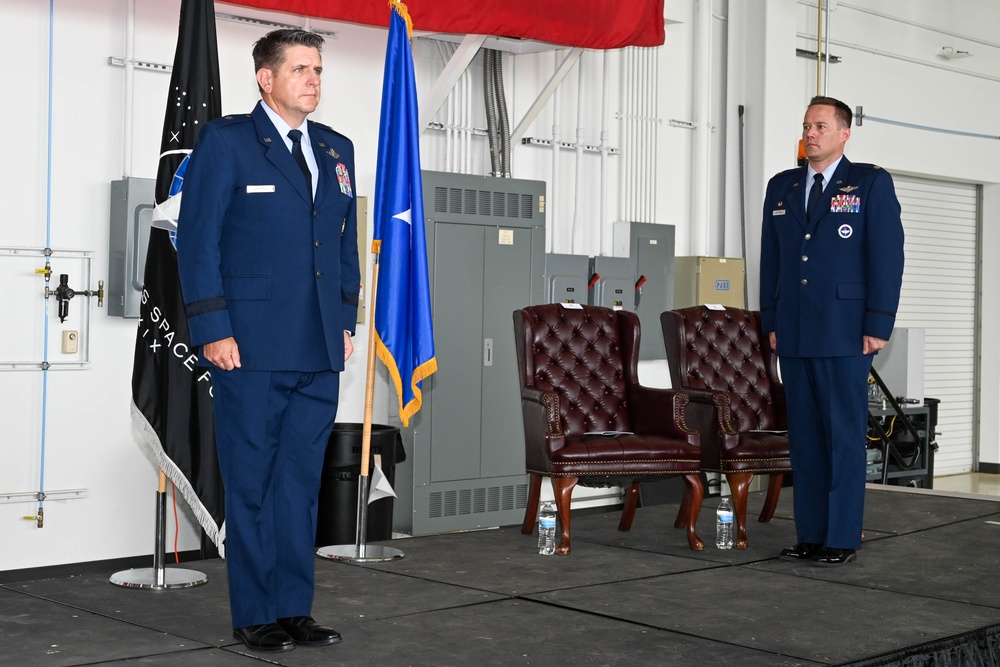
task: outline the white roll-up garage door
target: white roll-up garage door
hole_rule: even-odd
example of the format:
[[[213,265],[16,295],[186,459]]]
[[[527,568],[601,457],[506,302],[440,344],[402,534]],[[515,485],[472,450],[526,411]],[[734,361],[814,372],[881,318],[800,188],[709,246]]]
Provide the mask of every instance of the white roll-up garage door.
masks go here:
[[[979,186],[894,175],[897,195],[902,207],[902,217],[905,233],[905,269],[896,327],[922,327],[925,331],[925,395],[940,399],[937,441],[940,447],[934,461],[935,475],[961,473],[973,470],[977,416],[975,412],[976,372],[977,259]]]

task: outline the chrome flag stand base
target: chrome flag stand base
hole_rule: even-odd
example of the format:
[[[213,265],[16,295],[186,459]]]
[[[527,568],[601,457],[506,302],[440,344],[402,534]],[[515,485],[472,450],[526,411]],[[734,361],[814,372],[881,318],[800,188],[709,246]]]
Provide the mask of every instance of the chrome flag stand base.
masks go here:
[[[112,575],[109,580],[114,585],[125,587],[157,590],[194,587],[207,583],[208,576],[200,571],[178,568],[165,569],[164,564],[166,509],[166,475],[160,470],[160,480],[157,494],[156,509],[155,543],[152,568],[139,568],[121,571]]]
[[[319,557],[356,563],[368,563],[392,561],[403,558],[404,554],[401,550],[387,546],[366,544],[367,514],[370,476],[364,475],[359,477],[357,536],[357,544],[320,547],[315,553]]]
[[[206,574],[194,570],[175,568],[158,570],[154,568],[142,568],[120,571],[111,576],[109,580],[112,584],[124,587],[159,590],[165,589],[194,587],[207,583],[208,579]]]

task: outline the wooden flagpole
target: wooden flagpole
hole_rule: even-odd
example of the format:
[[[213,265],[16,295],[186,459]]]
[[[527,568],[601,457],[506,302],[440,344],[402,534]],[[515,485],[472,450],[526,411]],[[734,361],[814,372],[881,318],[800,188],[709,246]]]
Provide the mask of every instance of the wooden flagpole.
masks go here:
[[[369,285],[369,321],[364,414],[358,495],[356,544],[352,545],[336,545],[319,548],[316,553],[320,557],[357,562],[379,562],[401,558],[405,555],[400,549],[378,545],[367,545],[366,540],[370,479],[369,468],[376,358],[375,341],[376,328],[375,317],[378,286],[379,264],[381,240],[373,240],[372,245],[373,262],[371,283]]]

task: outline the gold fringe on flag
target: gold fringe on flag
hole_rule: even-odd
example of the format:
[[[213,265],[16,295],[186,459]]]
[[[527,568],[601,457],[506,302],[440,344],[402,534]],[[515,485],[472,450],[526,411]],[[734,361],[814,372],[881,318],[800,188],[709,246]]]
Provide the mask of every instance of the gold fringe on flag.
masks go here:
[[[399,14],[403,18],[407,25],[408,31],[408,37],[412,39],[413,24],[406,5],[400,0],[389,0],[389,6]]]

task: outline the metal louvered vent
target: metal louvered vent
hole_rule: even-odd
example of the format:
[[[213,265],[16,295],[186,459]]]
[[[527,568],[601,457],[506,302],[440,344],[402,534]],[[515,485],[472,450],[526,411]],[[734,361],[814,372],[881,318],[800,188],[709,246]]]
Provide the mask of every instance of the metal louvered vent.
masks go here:
[[[429,497],[429,518],[435,518],[522,509],[527,505],[527,484],[518,484],[432,492]]]
[[[535,206],[535,196],[531,194],[443,187],[434,187],[434,212],[479,216],[533,219]]]
[[[534,209],[532,196],[528,194],[520,194],[521,202],[521,217],[527,219],[533,218]]]

